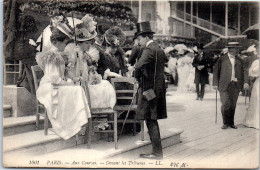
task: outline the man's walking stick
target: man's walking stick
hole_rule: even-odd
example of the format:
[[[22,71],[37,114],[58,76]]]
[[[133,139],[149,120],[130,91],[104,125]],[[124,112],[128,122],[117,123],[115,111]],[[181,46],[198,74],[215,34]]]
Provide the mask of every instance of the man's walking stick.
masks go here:
[[[247,104],[247,100],[248,92],[249,91],[245,90],[245,106]]]
[[[216,91],[216,108],[215,121],[215,125],[217,122],[217,89]]]

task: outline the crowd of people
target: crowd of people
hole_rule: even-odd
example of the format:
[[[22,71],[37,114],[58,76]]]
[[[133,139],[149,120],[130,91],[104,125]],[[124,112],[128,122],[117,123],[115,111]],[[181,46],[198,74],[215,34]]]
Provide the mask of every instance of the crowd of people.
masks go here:
[[[105,31],[101,29],[103,25],[98,25],[92,15],[87,14],[81,19],[59,15],[51,18],[50,25],[44,29],[37,41],[28,36],[26,40],[28,45],[35,54],[36,63],[45,72],[35,93],[38,100],[45,106],[49,119],[56,134],[64,139],[68,139],[81,131],[82,126],[86,124],[91,117],[89,101],[93,108],[115,107],[116,102],[116,91],[109,81],[113,77],[135,77],[139,84],[138,97],[138,105],[135,119],[141,119],[146,121],[147,126],[153,149],[151,154],[142,154],[141,157],[151,159],[159,159],[163,158],[159,126],[157,120],[167,118],[166,103],[166,92],[165,75],[170,74],[177,87],[177,93],[184,93],[196,90],[197,96],[196,100],[203,100],[205,91],[205,84],[210,84],[220,92],[221,108],[223,119],[222,129],[237,128],[234,123],[234,118],[237,99],[241,90],[249,90],[251,98],[245,121],[245,125],[250,127],[259,128],[258,116],[259,112],[259,98],[258,94],[259,88],[258,69],[259,71],[258,47],[250,46],[247,51],[247,57],[239,58],[239,45],[235,43],[230,43],[219,56],[209,57],[203,51],[203,45],[190,47],[180,44],[162,49],[153,39],[153,33],[149,22],[141,22],[136,24],[137,31],[134,36],[132,50],[125,52],[122,47],[126,40],[126,36],[120,27],[114,26]],[[25,17],[23,28],[32,28],[37,26],[31,17]],[[89,89],[89,95],[82,89],[86,83]],[[32,72],[29,67],[33,64],[26,66],[28,72]],[[209,74],[213,75],[213,79],[210,83]]]

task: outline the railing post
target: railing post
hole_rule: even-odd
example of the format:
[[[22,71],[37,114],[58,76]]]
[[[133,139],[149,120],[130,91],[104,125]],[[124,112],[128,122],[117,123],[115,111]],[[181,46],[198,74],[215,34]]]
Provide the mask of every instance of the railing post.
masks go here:
[[[191,17],[191,23],[193,24],[193,1],[191,1],[191,6],[190,11],[191,9],[190,13],[191,13],[190,19]],[[195,36],[193,34],[193,26],[192,24],[191,27],[191,37]]]
[[[186,33],[185,35],[186,31],[185,33],[186,29],[186,1],[184,1],[184,19],[183,28],[184,26],[183,30],[183,34],[185,37]]]
[[[138,13],[138,22],[141,22],[142,20],[142,0],[139,0],[139,4]]]
[[[225,35],[227,38],[228,34],[228,3],[226,0],[225,5]]]
[[[198,24],[198,10],[199,2],[197,0],[196,13],[196,24]]]
[[[240,26],[240,12],[241,4],[238,0],[238,35],[242,34],[241,33]]]
[[[210,1],[210,30],[212,30],[212,1]]]

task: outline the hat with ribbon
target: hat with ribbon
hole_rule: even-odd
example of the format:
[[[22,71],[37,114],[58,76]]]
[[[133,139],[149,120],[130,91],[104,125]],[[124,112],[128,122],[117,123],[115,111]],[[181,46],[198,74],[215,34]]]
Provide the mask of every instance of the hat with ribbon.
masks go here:
[[[240,48],[243,47],[239,45],[239,42],[228,42],[228,46],[227,44],[226,48]]]
[[[60,31],[66,35],[70,38],[74,37],[73,36],[73,30],[71,26],[70,26],[68,21],[67,18],[62,15],[58,16],[56,16],[52,18],[51,17],[50,26],[56,28]]]
[[[106,43],[112,46],[120,46],[124,44],[126,40],[126,36],[122,29],[120,27],[116,26],[112,27],[105,32],[105,35],[104,33]]]

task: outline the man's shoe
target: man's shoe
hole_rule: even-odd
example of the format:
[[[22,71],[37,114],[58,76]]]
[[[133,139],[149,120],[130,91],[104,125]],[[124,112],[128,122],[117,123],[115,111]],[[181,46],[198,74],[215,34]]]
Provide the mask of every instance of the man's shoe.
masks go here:
[[[227,129],[229,127],[226,125],[224,125],[220,128],[223,129]]]
[[[229,125],[230,128],[237,129],[237,126],[233,125]]]
[[[196,100],[199,100],[199,97],[197,97]]]
[[[200,98],[201,102],[203,99],[204,98]]]
[[[152,154],[140,154],[141,159],[142,158],[151,159],[159,160],[163,159],[163,158],[162,154],[161,156],[159,156]]]

